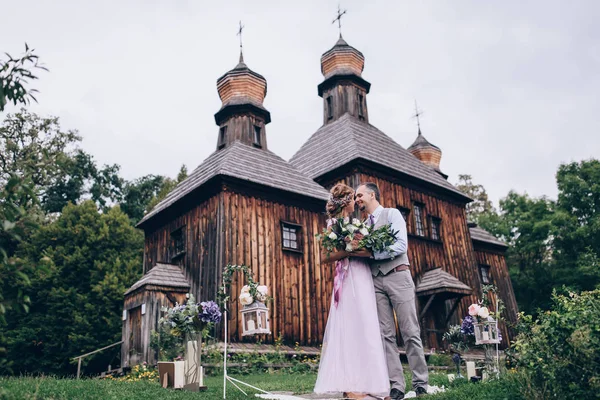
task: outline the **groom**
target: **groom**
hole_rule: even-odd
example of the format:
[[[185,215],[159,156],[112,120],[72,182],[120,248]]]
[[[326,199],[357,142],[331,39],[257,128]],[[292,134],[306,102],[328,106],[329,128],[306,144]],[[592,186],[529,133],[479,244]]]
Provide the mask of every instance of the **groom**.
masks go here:
[[[404,398],[406,384],[396,342],[396,331],[393,311],[395,311],[402,337],[405,345],[408,362],[413,374],[412,385],[418,396],[422,395],[427,393],[428,378],[428,369],[425,361],[415,303],[415,288],[411,275],[407,253],[407,236],[406,223],[398,209],[385,208],[380,205],[380,192],[378,186],[374,183],[363,183],[357,189],[355,199],[360,210],[368,214],[367,224],[374,225],[375,230],[389,223],[393,231],[397,231],[396,237],[397,241],[390,247],[390,251],[378,252],[370,255],[370,264],[375,288],[380,329],[385,351],[389,377],[391,386],[390,399],[395,400]]]

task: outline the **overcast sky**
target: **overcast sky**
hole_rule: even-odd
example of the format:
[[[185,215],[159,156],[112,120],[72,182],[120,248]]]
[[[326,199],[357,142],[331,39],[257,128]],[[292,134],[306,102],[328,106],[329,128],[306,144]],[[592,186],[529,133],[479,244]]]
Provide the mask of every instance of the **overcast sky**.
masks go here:
[[[40,74],[38,104],[31,108],[40,114],[59,116],[63,128],[80,130],[83,148],[103,164],[120,164],[124,178],[131,179],[148,174],[175,176],[182,163],[192,170],[215,149],[218,129],[213,116],[220,106],[215,80],[238,63],[239,45],[236,33],[239,19],[244,23],[244,55],[247,66],[266,77],[269,86],[264,106],[271,112],[272,123],[267,126],[268,148],[288,160],[322,123],[322,100],[316,92],[321,79],[320,56],[338,40],[337,26],[331,24],[338,2],[329,0],[281,1],[187,1],[183,0],[141,1],[23,1],[0,0],[2,13],[0,50],[16,55],[23,51],[24,42],[35,48],[50,72]],[[425,137],[443,150],[441,168],[455,184],[460,173],[471,174],[476,182],[484,185],[495,202],[512,189],[535,196],[557,196],[554,175],[559,163],[600,157],[600,2],[596,1],[371,1],[343,0],[341,8],[349,10],[342,21],[343,37],[366,56],[363,77],[372,84],[368,100],[370,122],[406,148],[415,140],[414,99],[423,111],[422,128]]]

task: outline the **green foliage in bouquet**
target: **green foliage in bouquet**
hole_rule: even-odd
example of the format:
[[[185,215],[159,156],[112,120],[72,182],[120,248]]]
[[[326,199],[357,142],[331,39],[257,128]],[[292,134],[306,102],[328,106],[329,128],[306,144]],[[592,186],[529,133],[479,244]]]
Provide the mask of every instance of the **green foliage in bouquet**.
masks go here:
[[[378,252],[389,251],[391,246],[397,241],[396,236],[399,232],[392,230],[390,223],[379,228],[374,230],[370,230],[369,235],[365,236],[361,241],[361,245],[366,248],[372,251],[373,253]]]

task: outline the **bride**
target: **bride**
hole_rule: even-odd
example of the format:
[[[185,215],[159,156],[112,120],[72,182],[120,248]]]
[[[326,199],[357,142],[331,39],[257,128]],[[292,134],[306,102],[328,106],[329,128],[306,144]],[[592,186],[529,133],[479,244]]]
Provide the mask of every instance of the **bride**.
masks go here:
[[[377,314],[376,300],[370,267],[364,258],[372,255],[367,249],[351,252],[339,251],[326,254],[322,262],[335,262],[336,276],[329,315],[324,335],[319,370],[314,392],[319,393],[344,392],[344,397],[361,398],[367,394],[386,394],[389,390],[388,374]],[[348,186],[340,183],[332,187],[326,209],[329,218],[350,217],[354,210],[354,190]]]

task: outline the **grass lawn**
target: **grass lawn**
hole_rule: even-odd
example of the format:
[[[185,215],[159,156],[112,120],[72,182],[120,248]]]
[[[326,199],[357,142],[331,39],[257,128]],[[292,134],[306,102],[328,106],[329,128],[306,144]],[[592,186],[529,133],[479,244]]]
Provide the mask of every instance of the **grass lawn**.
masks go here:
[[[166,400],[175,399],[222,399],[222,376],[206,377],[205,382],[209,389],[205,392],[197,393],[163,389],[158,383],[145,381],[135,382],[122,382],[106,380],[88,379],[77,380],[69,379],[23,377],[19,378],[0,378],[0,400],[19,399],[29,400],[40,399],[126,399],[139,400],[162,399]],[[510,379],[501,381],[479,384],[460,383],[454,385],[445,393],[426,397],[434,400],[483,399],[493,400],[520,399],[516,383]],[[268,391],[288,391],[296,393],[307,393],[312,391],[316,378],[316,374],[286,374],[278,373],[273,375],[261,374],[238,376],[234,377]],[[430,377],[430,384],[439,386],[443,385],[448,386],[448,382],[445,375],[433,373]],[[246,399],[247,397],[228,384],[228,399]],[[251,389],[249,394],[254,394]]]

